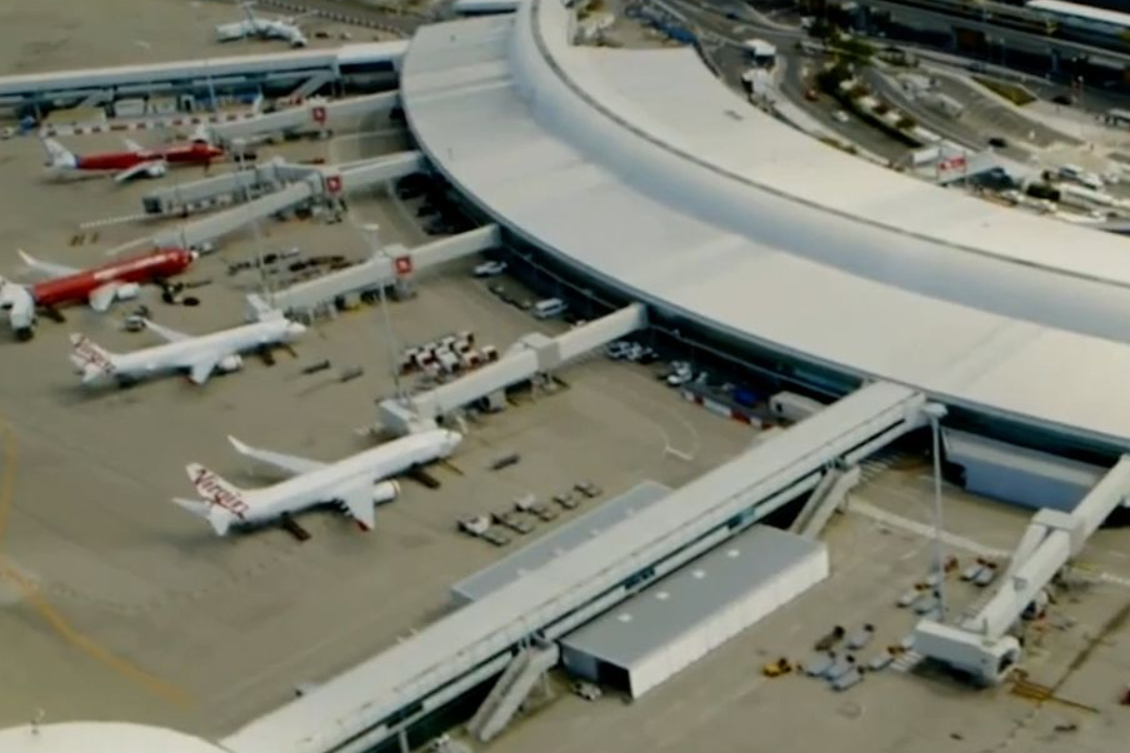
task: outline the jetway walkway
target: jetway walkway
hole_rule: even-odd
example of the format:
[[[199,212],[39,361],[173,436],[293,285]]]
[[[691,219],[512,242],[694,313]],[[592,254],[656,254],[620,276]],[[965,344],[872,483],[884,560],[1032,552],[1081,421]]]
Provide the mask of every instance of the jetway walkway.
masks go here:
[[[1031,604],[1038,603],[1046,587],[1069,560],[1081,552],[1087,541],[1117,506],[1126,504],[1130,496],[1130,455],[1123,455],[1071,513],[1044,508],[1037,513],[1021,539],[998,591],[971,616],[956,625],[930,619],[922,620],[916,627],[914,649],[923,655],[971,675],[980,683],[993,684],[1001,682],[1021,658],[1021,645],[1017,638],[1007,633]]]
[[[209,217],[194,221],[160,233],[153,238],[157,248],[179,247],[197,249],[203,248],[212,241],[239,230],[258,220],[291,210],[313,199],[319,192],[319,181],[312,176],[241,206],[230,209]]]
[[[340,100],[310,100],[300,105],[253,118],[210,126],[208,132],[213,142],[229,145],[239,139],[253,140],[274,134],[308,132],[328,132],[345,120],[361,116],[391,112],[399,103],[399,93],[394,91]]]
[[[488,225],[409,250],[397,245],[388,247],[362,263],[289,287],[272,295],[274,306],[300,318],[311,319],[324,310],[332,310],[337,299],[363,293],[392,285],[400,280],[440,264],[495,247],[500,243],[499,228],[494,225]],[[248,301],[250,311],[257,311],[264,303],[259,294],[249,294]]]
[[[382,401],[379,406],[379,421],[383,427],[402,434],[431,423],[442,416],[452,414],[470,403],[542,374],[549,373],[569,361],[645,327],[647,323],[646,307],[636,303],[552,338],[536,333],[525,336],[507,350],[500,360],[477,369],[451,382],[410,397],[405,404],[394,398]]]
[[[829,466],[855,464],[911,430],[925,426],[923,394],[899,385],[879,381],[866,386],[792,427],[782,430],[733,459],[534,570],[442,618],[367,661],[236,731],[220,743],[230,753],[361,753],[404,734],[406,729],[477,685],[502,672],[517,648],[534,639],[553,641],[750,526],[768,514],[816,487]]]
[[[153,238],[158,248],[179,247],[196,248],[242,228],[257,220],[292,210],[315,201],[335,202],[349,192],[360,190],[419,171],[424,167],[424,157],[418,152],[412,151],[343,166],[311,166],[283,165],[274,172],[260,175],[269,181],[286,177],[295,179],[281,188],[244,204],[163,232]],[[215,198],[241,186],[244,177],[219,176],[182,187],[173,186],[159,193],[149,194],[159,209],[175,208],[186,197],[198,203],[208,196]],[[189,193],[177,195],[178,187]]]
[[[422,154],[416,151],[407,151],[383,157],[328,166],[320,166],[289,163],[280,158],[246,169],[155,189],[142,197],[142,205],[146,214],[167,216],[192,214],[243,201],[250,195],[254,198],[277,191],[286,185],[317,176],[322,192],[327,194],[348,193],[421,171],[426,166]]]
[[[248,169],[231,171],[220,175],[158,188],[142,196],[142,207],[148,215],[182,215],[204,211],[222,205],[243,201],[246,195],[257,197],[277,190],[286,184],[301,180],[317,172],[315,167],[289,163],[279,156],[265,163],[256,165]]]
[[[555,642],[543,645],[536,644],[522,650],[508,665],[468,725],[468,730],[481,742],[488,742],[501,732],[517,712],[536,684],[560,659],[560,648]]]

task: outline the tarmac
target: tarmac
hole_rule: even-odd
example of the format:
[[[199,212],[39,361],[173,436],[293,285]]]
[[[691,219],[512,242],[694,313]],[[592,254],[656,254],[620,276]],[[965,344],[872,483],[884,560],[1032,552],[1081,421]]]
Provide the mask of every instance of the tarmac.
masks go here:
[[[0,76],[99,66],[129,65],[172,61],[206,56],[217,57],[289,50],[286,41],[241,40],[221,44],[215,41],[215,26],[245,18],[237,3],[217,0],[145,0],[141,6],[134,0],[99,0],[95,2],[43,2],[39,0],[5,0],[0,7]],[[342,45],[341,33],[347,33],[353,42],[395,39],[393,35],[382,31],[333,23],[310,16],[299,21],[313,48]],[[270,19],[287,16],[264,6],[254,11]],[[330,38],[316,38],[315,33],[325,31]]]
[[[5,327],[1,332],[0,457],[0,611],[0,726],[25,722],[41,707],[49,721],[104,718],[162,724],[205,736],[218,736],[289,699],[297,685],[330,677],[427,624],[449,608],[449,586],[521,544],[500,550],[456,531],[458,517],[507,509],[514,497],[531,491],[544,498],[581,480],[592,480],[610,497],[647,478],[679,486],[740,450],[752,437],[749,427],[722,419],[680,399],[647,369],[593,358],[560,371],[565,388],[474,424],[452,463],[433,470],[442,487],[434,491],[405,479],[401,498],[379,510],[377,530],[366,535],[333,510],[299,516],[312,538],[301,544],[279,529],[221,539],[168,501],[193,492],[183,467],[194,460],[247,488],[270,482],[237,456],[225,440],[229,434],[256,445],[330,461],[371,445],[376,400],[394,391],[379,311],[367,306],[318,323],[290,353],[278,352],[272,367],[250,356],[239,374],[214,378],[203,389],[173,377],[122,390],[83,390],[66,361],[68,332],[81,331],[110,350],[131,350],[154,342],[148,335],[122,332],[121,320],[134,306],[126,303],[101,316],[82,307],[65,310],[65,324],[43,319],[32,343],[17,343]],[[103,177],[59,181],[45,177],[36,140],[18,137],[0,144],[6,174],[0,189],[10,219],[0,229],[0,272],[24,280],[15,249],[21,247],[52,261],[79,267],[101,262],[117,245],[154,233],[165,222],[125,221],[82,233],[80,223],[135,214],[154,180],[118,185]],[[408,203],[379,190],[349,199],[349,221],[331,225],[319,220],[263,221],[258,235],[244,230],[197,263],[184,279],[212,282],[193,291],[200,307],[168,306],[149,288],[142,295],[155,320],[186,332],[203,333],[242,322],[244,293],[261,285],[254,270],[228,275],[228,263],[295,247],[306,253],[367,257],[369,244],[356,225],[377,221],[383,242],[413,246],[428,240]],[[562,330],[498,301],[469,271],[479,259],[464,259],[420,276],[413,299],[389,304],[396,341],[401,348],[465,328],[502,349],[526,332]],[[265,146],[263,157],[344,160],[405,148],[404,132],[370,123],[366,134]],[[111,139],[74,137],[66,142],[78,151],[112,147]],[[502,472],[487,470],[494,458],[518,451],[522,461]],[[174,169],[162,182],[196,179],[202,169]],[[309,376],[302,369],[324,359],[332,368]],[[362,377],[342,383],[343,374],[360,366]],[[674,446],[690,460],[667,453]]]

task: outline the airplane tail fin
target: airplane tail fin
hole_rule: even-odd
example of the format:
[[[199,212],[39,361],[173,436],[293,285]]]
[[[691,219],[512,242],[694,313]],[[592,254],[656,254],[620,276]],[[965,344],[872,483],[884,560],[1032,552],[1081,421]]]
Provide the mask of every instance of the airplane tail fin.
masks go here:
[[[207,521],[218,536],[225,536],[230,529],[235,516],[220,506],[201,501],[178,498],[173,498],[173,503],[192,514]]]
[[[44,138],[42,142],[47,153],[47,159],[46,166],[54,168],[75,168],[78,162],[77,157],[57,141],[50,138]]]
[[[87,384],[103,377],[111,376],[116,372],[115,355],[99,346],[84,335],[71,333],[70,337],[71,349],[69,358],[76,371],[81,375],[83,384]]]
[[[232,498],[242,499],[243,490],[201,465],[193,463],[187,466],[186,470],[198,493],[210,500],[215,500],[218,495],[227,495]]]

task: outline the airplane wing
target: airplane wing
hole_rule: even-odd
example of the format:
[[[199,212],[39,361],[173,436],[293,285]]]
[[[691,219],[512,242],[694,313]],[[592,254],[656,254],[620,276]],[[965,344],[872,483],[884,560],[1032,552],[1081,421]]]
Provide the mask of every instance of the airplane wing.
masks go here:
[[[192,336],[155,323],[156,322],[146,319],[144,321],[145,327],[170,343],[178,342],[192,338]]]
[[[375,506],[372,494],[372,486],[366,479],[361,482],[353,481],[331,492],[334,498],[340,501],[344,509],[366,530],[373,530],[375,523]]]
[[[115,301],[120,284],[115,282],[111,282],[94,289],[89,295],[88,300],[90,307],[97,312],[102,313],[108,310],[111,304]]]
[[[68,276],[79,273],[81,270],[69,266],[40,261],[32,257],[21,249],[17,251],[25,265],[31,270],[43,276],[50,278],[55,278]]]
[[[195,384],[202,385],[206,382],[213,372],[223,354],[215,353],[204,355],[185,365],[189,368],[189,379]]]
[[[319,461],[272,451],[250,447],[237,439],[229,436],[229,440],[238,453],[271,466],[291,476],[304,474],[324,468],[327,464]]]
[[[144,151],[143,147],[136,142],[126,137],[122,137],[121,140],[128,151],[135,153],[139,153]]]
[[[115,182],[122,183],[139,177],[154,176],[162,174],[165,169],[165,163],[161,160],[151,160],[149,161],[141,162],[114,175]]]

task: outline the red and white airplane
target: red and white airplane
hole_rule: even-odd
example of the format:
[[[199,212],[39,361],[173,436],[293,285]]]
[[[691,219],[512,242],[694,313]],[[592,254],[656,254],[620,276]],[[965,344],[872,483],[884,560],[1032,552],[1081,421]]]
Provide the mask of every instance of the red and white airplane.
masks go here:
[[[184,272],[198,257],[198,252],[175,248],[156,251],[115,261],[93,268],[84,270],[37,260],[21,251],[20,256],[29,268],[45,279],[30,286],[19,285],[0,277],[0,311],[6,312],[11,326],[21,340],[31,339],[38,309],[55,309],[68,304],[85,303],[98,312],[106,311],[113,302],[132,299],[138,296],[141,284],[171,277]]]
[[[114,181],[123,182],[139,177],[157,178],[166,174],[170,165],[208,165],[224,157],[224,150],[201,139],[149,149],[127,139],[123,139],[127,151],[79,155],[74,154],[57,141],[47,138],[42,141],[48,154],[47,167],[55,170],[114,171]]]

